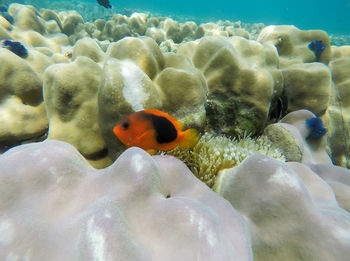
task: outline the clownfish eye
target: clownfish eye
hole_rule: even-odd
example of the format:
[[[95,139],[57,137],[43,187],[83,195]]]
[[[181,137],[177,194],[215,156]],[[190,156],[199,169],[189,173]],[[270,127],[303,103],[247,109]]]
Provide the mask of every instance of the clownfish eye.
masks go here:
[[[123,129],[126,129],[124,130],[128,129],[129,125],[129,123],[128,122],[124,122],[122,125]]]

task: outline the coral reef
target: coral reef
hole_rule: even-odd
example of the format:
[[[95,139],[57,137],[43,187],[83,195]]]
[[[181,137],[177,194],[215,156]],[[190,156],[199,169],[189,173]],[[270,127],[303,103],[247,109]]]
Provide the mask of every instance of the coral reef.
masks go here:
[[[49,120],[49,126],[48,139],[63,140],[73,145],[95,166],[105,166],[111,163],[107,158],[106,160],[105,143],[100,134],[100,128],[98,122],[98,112],[97,108],[98,98],[98,88],[102,71],[99,65],[86,56],[79,56],[73,63],[62,63],[51,66],[45,71],[43,82],[43,95]],[[92,162],[96,160],[101,162]]]
[[[311,111],[320,117],[327,111],[331,90],[332,79],[331,72],[327,66],[320,63],[303,63],[301,64],[297,64],[291,65],[286,68],[281,70],[283,75],[284,83],[284,94],[287,98],[288,108],[287,112],[298,111],[296,110],[306,109]]]
[[[313,30],[303,31],[293,26],[282,25],[280,26],[268,26],[264,28],[258,36],[257,41],[262,43],[271,42],[277,49],[280,59],[280,67],[283,68],[295,63],[304,63],[321,62],[325,64],[329,63],[331,56],[330,40],[326,32],[319,30]],[[309,48],[309,44],[316,40],[321,41],[325,46],[325,47],[321,54],[318,56]]]
[[[350,217],[348,199],[350,170],[329,165],[318,164],[310,166],[296,162],[282,163],[262,155],[255,155],[247,158],[241,165],[232,169],[223,170],[220,174],[216,187],[216,191],[230,202],[232,206],[245,216],[249,223],[252,236],[254,260],[317,260],[321,261],[334,260],[346,260],[350,253],[349,231],[350,227]]]
[[[110,167],[100,170],[93,169],[74,147],[64,142],[48,140],[44,142],[18,146],[0,156],[0,187],[2,194],[0,201],[1,233],[0,256],[3,260],[14,256],[36,259],[62,260],[99,258],[124,256],[132,259],[153,260],[164,260],[193,259],[200,256],[202,260],[254,260],[275,260],[294,260],[298,259],[319,260],[345,260],[349,254],[349,241],[347,235],[350,226],[349,201],[350,171],[330,164],[304,164],[296,162],[284,163],[259,154],[249,156],[238,166],[220,171],[214,186],[217,195],[196,178],[181,161],[169,156],[151,156],[139,148],[129,148]],[[288,117],[297,125],[301,117],[299,113]],[[219,195],[228,200],[233,208],[224,200]],[[254,143],[245,141],[246,146]]]
[[[196,176],[210,187],[213,187],[216,182],[217,177],[222,170],[237,166],[248,157],[255,154],[262,154],[281,162],[288,161],[307,163],[317,163],[332,164],[331,160],[326,152],[324,132],[322,136],[310,137],[314,130],[310,130],[308,121],[321,120],[311,112],[306,110],[300,110],[288,114],[278,123],[269,125],[264,129],[263,136],[257,138],[245,137],[237,140],[228,138],[223,135],[218,135],[206,133],[202,136],[196,145],[191,149],[185,149],[178,147],[162,154],[172,155],[183,161]],[[323,131],[324,127],[322,124]]]
[[[14,3],[0,9],[0,38],[4,40],[0,50],[0,227],[0,260],[120,260],[294,260],[347,260],[349,255],[350,203],[350,171],[332,164],[349,167],[350,105],[350,46],[331,46],[333,40],[322,30],[303,31],[293,26],[246,25],[240,22],[221,21],[209,23],[200,23],[127,10],[106,10],[96,3],[62,2],[58,5],[47,1],[48,9]],[[151,156],[139,148],[126,149],[114,135],[113,128],[122,118],[142,109],[159,109],[173,116],[187,128],[195,128],[205,134],[191,150],[176,148],[167,155]],[[72,4],[80,11],[70,11]],[[40,143],[14,146],[35,141]]]
[[[317,163],[332,164],[331,160],[326,151],[326,136],[323,135],[315,139],[310,137],[312,130],[309,129],[308,121],[318,119],[315,114],[307,110],[299,110],[288,114],[278,123],[267,126],[264,131],[264,135],[272,142],[274,146],[278,148],[285,157],[287,161],[290,161],[306,163]]]
[[[29,53],[25,59],[13,59],[27,67],[24,71],[31,71],[30,87],[36,81],[36,95],[40,97],[41,85],[44,94],[35,107],[25,99],[16,101],[25,105],[14,123],[9,124],[4,116],[0,127],[3,132],[0,136],[1,151],[18,144],[32,140],[45,139],[47,130],[49,139],[58,139],[72,143],[95,167],[106,167],[125,149],[113,135],[112,129],[118,120],[137,110],[150,108],[163,110],[181,121],[185,126],[238,138],[248,133],[255,136],[262,134],[265,127],[282,119],[287,113],[303,109],[309,110],[324,121],[328,131],[326,140],[329,152],[337,164],[344,166],[348,164],[349,152],[347,148],[349,133],[347,121],[346,87],[346,62],[349,55],[346,47],[331,47],[329,36],[322,30],[303,31],[291,26],[280,26],[248,25],[240,22],[220,21],[214,23],[198,24],[191,21],[183,22],[167,17],[155,17],[145,13],[113,14],[106,10],[107,19],[86,18],[76,11],[66,11],[64,6],[73,4],[68,2],[56,7],[60,12],[47,9],[38,10],[33,6],[27,6],[15,3],[4,9],[13,19],[12,23],[0,16],[0,35],[9,41],[20,42]],[[22,89],[20,82],[16,88],[15,80],[6,85],[6,95],[2,97],[1,114],[10,115],[9,96],[23,97],[12,90]],[[89,5],[75,3],[78,11]],[[97,14],[104,8],[95,4]],[[17,80],[18,73],[6,75]],[[286,157],[302,159],[298,155]],[[16,66],[6,62],[5,67]]]
[[[116,158],[123,148],[118,141],[112,131],[115,124],[120,120],[133,112],[149,108],[156,109],[162,109],[183,122],[186,127],[197,127],[202,125],[205,119],[205,104],[207,92],[207,86],[204,78],[201,72],[193,66],[191,62],[187,57],[175,54],[163,54],[154,40],[148,37],[144,37],[134,38],[128,37],[110,45],[107,51],[108,58],[105,63],[103,70],[103,77],[100,88],[99,95],[99,118],[102,135],[106,141],[108,148],[108,152],[111,158]],[[135,48],[140,51],[135,52]]]
[[[331,50],[328,35],[323,31],[318,30],[304,31],[298,29],[293,26],[268,26],[263,29],[259,35],[257,41],[264,43],[272,43],[276,48],[278,52],[279,66],[283,75],[283,87],[282,98],[288,107],[287,112],[290,112],[303,109],[307,109],[319,116],[323,115],[327,109],[330,93],[332,81],[331,80],[331,72],[327,66],[331,58]],[[322,42],[323,50],[317,55],[309,46],[316,42]]]
[[[334,59],[331,61],[330,66],[334,83],[331,93],[330,105],[327,112],[328,120],[329,120],[328,145],[332,159],[336,165],[344,166],[350,168],[350,125],[350,68],[350,61],[349,48],[345,47],[340,47],[335,49],[334,54]]]
[[[348,35],[344,35],[334,34],[331,33],[329,34],[330,38],[332,47],[333,46],[345,46],[350,45],[350,36]]]
[[[41,79],[37,72],[35,72],[29,62],[21,58],[5,48],[0,48],[0,59],[2,64],[0,68],[0,143],[3,148],[0,151],[9,146],[21,140],[25,140],[32,137],[41,136],[46,130],[48,126],[46,115],[45,106],[41,94]]]
[[[29,139],[35,139],[45,133],[49,121],[48,139],[58,139],[71,143],[96,167],[104,167],[110,164],[124,149],[111,131],[116,122],[130,113],[145,108],[160,108],[172,114],[190,127],[201,127],[205,119],[205,104],[207,92],[207,84],[201,72],[195,68],[188,57],[175,54],[163,54],[155,41],[148,37],[128,37],[115,43],[105,43],[89,38],[82,17],[76,12],[70,11],[55,13],[49,10],[43,10],[42,16],[34,7],[12,4],[9,8],[9,12],[14,15],[15,23],[11,31],[12,37],[20,40],[28,50],[29,55],[26,60],[12,59],[3,68],[18,66],[13,64],[21,63],[29,68],[21,69],[23,78],[30,77],[22,73],[32,69],[32,78],[25,83],[30,86],[36,80],[38,104],[41,110],[42,122],[46,125],[35,123],[35,127],[41,129],[33,131],[29,129],[30,123],[14,119],[17,124],[26,124],[26,128],[14,128],[14,125],[3,121],[2,150]],[[145,22],[146,16],[142,14],[136,14],[130,17],[130,22],[142,35],[144,30],[136,24]],[[15,73],[2,78],[10,77],[21,81],[15,88],[16,80],[10,80],[11,84],[2,83],[8,88],[21,89],[22,79]],[[27,97],[21,97],[25,105],[32,105],[33,101],[27,101],[34,92],[26,87]],[[37,112],[26,109],[26,120],[37,120]],[[28,130],[22,135],[5,133]],[[7,102],[4,111],[10,110]],[[141,92],[147,101],[142,101]],[[186,98],[181,94],[187,93]],[[5,54],[7,50],[0,50]],[[3,117],[4,121],[10,117]]]
[[[309,166],[312,171],[318,174],[321,178],[327,182],[329,186],[333,189],[335,196],[340,206],[349,212],[350,210],[350,179],[349,170],[341,167],[329,165],[319,164],[311,164]]]
[[[8,260],[12,258],[38,260],[121,260],[196,260],[252,260],[252,254],[249,233],[243,217],[225,200],[212,191],[192,175],[183,163],[172,157],[157,156],[153,158],[140,148],[131,148],[121,155],[115,163],[108,168],[101,170],[93,169],[71,145],[58,141],[46,141],[41,143],[24,145],[12,149],[0,156],[0,188],[1,192],[0,205],[0,260]]]
[[[275,48],[271,45],[263,45],[257,42],[240,37],[223,38],[221,37],[205,37],[194,47],[188,44],[180,47],[177,53],[183,54],[193,53],[192,59],[195,66],[202,71],[207,81],[209,90],[207,108],[207,120],[210,127],[214,127],[224,133],[231,136],[242,136],[247,132],[255,135],[261,132],[267,121],[271,101],[281,94],[283,81],[281,72],[277,70],[278,60],[278,56]]]

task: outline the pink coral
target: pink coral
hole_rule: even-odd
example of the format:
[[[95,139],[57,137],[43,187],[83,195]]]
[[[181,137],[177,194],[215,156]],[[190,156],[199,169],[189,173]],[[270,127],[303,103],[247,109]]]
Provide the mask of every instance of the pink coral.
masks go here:
[[[309,165],[296,162],[290,162],[284,163],[274,160],[263,155],[254,155],[249,157],[238,166],[231,169],[223,170],[219,176],[221,184],[218,188],[218,193],[231,202],[234,208],[244,215],[249,222],[252,233],[253,248],[255,261],[274,261],[315,260],[319,261],[338,260],[348,260],[350,255],[350,213],[338,205],[338,200],[344,207],[349,206],[344,199],[349,193],[350,170],[330,165],[320,164]]]
[[[0,156],[0,260],[163,260],[223,260],[252,260],[249,235],[241,215],[233,209],[229,203],[196,179],[183,163],[173,157],[165,156],[152,157],[139,148],[131,148],[121,155],[116,162],[106,169],[99,170],[92,168],[80,154],[69,144],[58,141],[46,141],[41,143],[24,145],[12,149]]]

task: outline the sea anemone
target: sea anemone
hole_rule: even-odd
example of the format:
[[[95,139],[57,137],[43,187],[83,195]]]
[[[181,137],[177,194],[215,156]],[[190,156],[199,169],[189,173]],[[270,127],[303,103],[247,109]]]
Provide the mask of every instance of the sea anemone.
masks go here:
[[[275,159],[285,162],[285,158],[279,150],[273,146],[273,144],[264,136],[256,138],[245,137],[238,140],[230,138],[224,135],[216,135],[205,133],[199,140],[197,144],[191,149],[185,149],[178,146],[174,149],[163,153],[163,154],[175,156],[186,164],[193,173],[202,181],[210,187],[214,185],[217,174],[221,170],[234,167],[238,165],[247,157],[254,154],[263,154]]]

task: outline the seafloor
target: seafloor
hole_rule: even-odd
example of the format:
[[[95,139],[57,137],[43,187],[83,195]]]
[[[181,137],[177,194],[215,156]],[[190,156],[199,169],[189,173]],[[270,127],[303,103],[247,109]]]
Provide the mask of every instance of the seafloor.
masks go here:
[[[0,21],[0,180],[0,260],[223,260],[313,260],[318,261],[347,260],[350,255],[350,141],[350,49],[348,36],[331,35],[321,30],[302,30],[290,25],[249,24],[239,21],[206,21],[182,17],[172,17],[136,10],[107,10],[93,3],[40,1],[24,1],[1,7]],[[126,148],[113,133],[114,126],[122,119],[144,109],[158,109],[170,114],[182,123],[176,123],[176,147],[169,151],[160,151],[154,156],[139,148],[156,149],[160,142],[157,135],[166,131],[148,120],[128,121],[128,126],[134,125],[127,134],[132,148]],[[197,143],[194,136],[184,136],[187,128],[195,128],[201,134]],[[151,143],[142,139],[146,126],[151,127]]]

